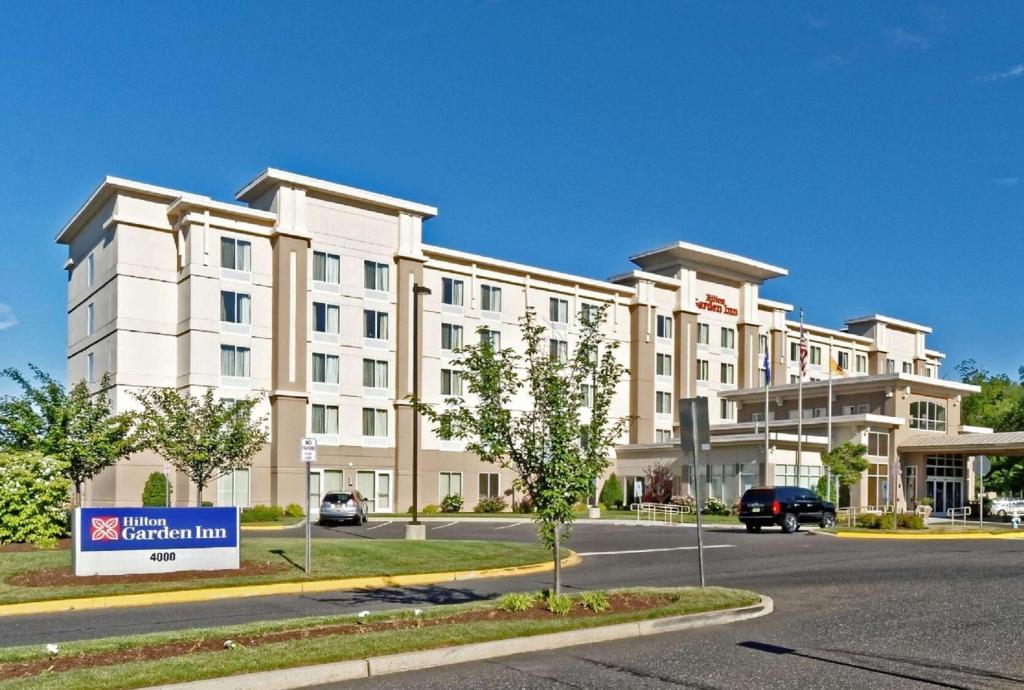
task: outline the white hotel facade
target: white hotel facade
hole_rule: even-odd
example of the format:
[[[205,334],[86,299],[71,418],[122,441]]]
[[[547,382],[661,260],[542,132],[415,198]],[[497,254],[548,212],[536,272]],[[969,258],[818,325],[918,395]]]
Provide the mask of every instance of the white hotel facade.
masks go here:
[[[438,212],[430,206],[269,168],[240,190],[235,203],[108,176],[56,238],[68,247],[68,380],[97,384],[104,371],[112,375],[111,397],[119,410],[136,406],[132,393],[156,385],[199,394],[212,388],[220,398],[260,397],[259,412],[269,415],[271,441],[248,470],[222,478],[204,493],[222,505],[303,503],[305,487],[297,446],[304,435],[319,438],[314,492],[355,487],[371,499],[374,512],[403,512],[411,503],[411,482],[412,285],[423,284],[432,292],[421,300],[421,391],[428,402],[462,392],[451,352],[484,326],[502,347],[519,347],[518,319],[529,305],[546,321],[553,354],[571,349],[578,332],[578,314],[589,305],[608,306],[607,335],[621,343],[619,353],[629,372],[620,385],[613,413],[631,420],[616,449],[613,468],[632,495],[633,480],[658,461],[673,466],[680,493],[690,493],[693,479],[679,458],[675,404],[680,397],[709,396],[713,428],[712,460],[700,478],[702,489],[731,503],[747,486],[816,482],[824,448],[829,347],[847,375],[833,379],[833,444],[853,439],[868,445],[873,465],[847,499],[862,506],[889,502],[888,471],[900,459],[900,481],[893,498],[911,504],[926,494],[959,505],[970,490],[967,437],[986,443],[1002,435],[960,426],[959,400],[978,388],[938,378],[944,355],[926,346],[931,328],[879,315],[848,319],[840,330],[806,325],[811,360],[804,388],[804,451],[796,461],[797,325],[791,305],[760,298],[761,284],[787,275],[785,268],[683,242],[634,255],[632,270],[602,281],[425,244],[422,225]],[[469,508],[482,496],[504,494],[511,486],[512,475],[433,435],[425,423],[420,455],[420,505],[436,503],[447,493],[462,493]],[[85,490],[88,504],[138,505],[147,475],[164,467],[161,459],[145,452],[104,472]],[[764,348],[773,361],[768,458],[764,449]],[[195,502],[195,489],[180,475],[174,482],[176,503]]]

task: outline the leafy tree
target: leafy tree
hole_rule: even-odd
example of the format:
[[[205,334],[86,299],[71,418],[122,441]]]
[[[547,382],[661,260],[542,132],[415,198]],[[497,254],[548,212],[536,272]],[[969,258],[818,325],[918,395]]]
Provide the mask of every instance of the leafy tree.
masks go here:
[[[961,363],[955,367],[964,382],[980,386],[981,392],[965,397],[961,403],[961,420],[963,424],[989,427],[998,432],[1024,429],[1024,366],[1019,369],[1020,382],[1014,382],[1006,374],[993,374],[979,367],[972,358]],[[991,472],[984,478],[986,489],[1006,493],[1024,492],[1024,458],[993,456],[991,460]]]
[[[173,491],[169,481],[165,474],[161,472],[153,472],[149,476],[144,486],[142,497],[142,505],[145,507],[163,507],[169,505],[168,500]]]
[[[645,490],[642,500],[646,502],[666,504],[671,501],[673,486],[673,477],[671,469],[666,465],[660,463],[655,465],[647,467],[645,471]]]
[[[210,482],[235,470],[249,468],[254,457],[268,441],[267,416],[253,418],[252,411],[259,399],[250,398],[233,401],[216,400],[210,388],[200,397],[167,388],[154,388],[135,395],[143,407],[139,429],[144,447],[154,450],[190,479],[197,487],[197,505],[203,505],[203,490]]]
[[[862,474],[870,464],[865,457],[868,448],[864,445],[847,442],[820,456],[823,463],[829,470],[832,477],[837,478],[840,488],[851,485],[861,480]],[[823,488],[819,480],[818,492],[822,493]]]
[[[110,386],[110,377],[106,374],[102,377],[98,393],[92,394],[84,381],[77,382],[69,391],[60,383],[34,365],[29,365],[33,373],[30,379],[14,368],[5,369],[1,374],[15,382],[23,390],[20,397],[8,396],[0,400],[0,448],[37,451],[58,461],[74,489],[74,505],[80,506],[83,483],[137,450],[137,439],[133,431],[134,423],[133,415],[129,413],[114,414],[106,392]]]
[[[16,451],[0,451],[0,544],[13,543],[32,543],[43,546],[51,546],[60,538],[67,536],[69,525],[67,505],[71,482],[65,475],[63,462],[35,451]]]
[[[599,503],[610,509],[618,507],[623,504],[625,499],[622,485],[617,475],[613,472],[607,478],[600,492]]]
[[[617,342],[605,338],[600,329],[605,317],[605,308],[581,315],[582,328],[571,357],[562,360],[549,351],[546,327],[539,322],[532,307],[519,321],[525,350],[520,354],[510,349],[496,350],[481,327],[479,344],[461,348],[453,365],[460,370],[470,397],[466,399],[451,397],[439,408],[414,399],[417,410],[433,422],[441,438],[462,440],[481,460],[515,470],[536,511],[539,538],[554,556],[554,593],[561,594],[561,542],[567,538],[573,519],[573,508],[579,497],[589,495],[597,477],[607,468],[610,449],[625,427],[627,419],[613,419],[609,413],[615,389],[626,370],[616,359]],[[528,399],[527,410],[513,410],[513,401],[522,395]],[[580,413],[590,401],[589,418]]]

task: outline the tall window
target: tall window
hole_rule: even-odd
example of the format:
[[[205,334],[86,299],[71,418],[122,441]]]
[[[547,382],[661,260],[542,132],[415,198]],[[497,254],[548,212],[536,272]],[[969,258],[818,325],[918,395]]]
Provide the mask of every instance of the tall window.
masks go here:
[[[231,345],[221,345],[221,375],[229,377],[244,378],[250,378],[250,348]]]
[[[250,480],[248,469],[236,469],[220,477],[217,481],[218,500],[217,505],[223,507],[248,507],[250,502],[250,494],[249,490]]]
[[[659,315],[656,318],[656,334],[658,338],[672,339],[673,335],[673,321],[671,316]]]
[[[660,443],[666,443],[671,441],[672,437],[672,431],[668,429],[657,429],[655,432],[655,442]]]
[[[449,369],[441,369],[441,394],[448,396],[463,396],[463,386],[461,374],[457,370]]]
[[[386,340],[388,337],[388,315],[386,312],[371,310],[364,310],[364,337],[371,339]]]
[[[364,262],[364,289],[386,292],[389,286],[389,266],[386,264],[368,260]]]
[[[442,323],[441,328],[441,348],[444,350],[456,350],[462,347],[463,343],[463,327],[458,325]]]
[[[251,271],[251,243],[247,241],[228,237],[221,237],[221,268],[243,271]]]
[[[251,324],[251,299],[248,294],[225,291],[221,291],[221,322],[240,324]]]
[[[672,360],[671,355],[659,353],[656,356],[656,374],[662,376],[672,376]]]
[[[810,350],[809,354],[810,364],[815,365],[820,365],[822,361],[822,348],[819,346],[810,346]]]
[[[339,334],[340,310],[339,306],[316,302],[313,305],[314,320],[313,327],[314,332],[322,333]]]
[[[855,357],[855,368],[856,372],[861,373],[867,373],[867,358],[865,355],[857,354]]]
[[[671,393],[658,391],[660,392],[656,392],[656,412],[659,414],[672,414],[672,398]]]
[[[940,431],[946,431],[946,412],[945,407],[934,402],[926,401],[912,402],[910,406],[910,427],[916,429]]]
[[[581,307],[581,321],[586,324],[595,322],[600,312],[600,308],[599,305],[587,303],[583,303]]]
[[[499,473],[479,473],[479,485],[478,489],[480,498],[489,497],[500,497]]]
[[[86,308],[86,319],[87,323],[86,325],[87,335],[92,335],[95,331],[95,307],[93,303],[89,303]]]
[[[311,432],[314,434],[329,434],[334,435],[338,434],[339,426],[339,410],[338,406],[314,404],[311,411]]]
[[[364,408],[362,411],[362,435],[370,437],[387,437],[387,411],[380,409]]]
[[[891,374],[896,373],[896,363],[894,359],[886,359],[886,373]]]
[[[493,350],[500,350],[501,344],[500,332],[496,330],[486,329],[480,331],[480,343],[489,342]]]
[[[697,359],[697,364],[696,381],[709,381],[709,360]]]
[[[731,384],[735,382],[735,364],[723,363],[720,366],[720,372],[721,376],[720,379],[722,383]]]
[[[442,303],[455,306],[463,306],[464,302],[463,289],[464,291],[464,284],[462,280],[446,277],[442,277]]]
[[[798,362],[800,360],[799,345],[798,341],[790,341],[790,348],[789,357],[790,361]]]
[[[903,373],[908,374],[913,374],[913,367],[912,363],[908,362],[903,362],[902,369]]]
[[[363,386],[367,388],[384,389],[388,388],[388,362],[381,360],[363,359]]]
[[[85,379],[87,383],[92,383],[96,381],[95,372],[95,360],[94,353],[91,352],[86,355],[86,370]]]
[[[90,287],[94,284],[95,278],[95,265],[94,254],[90,253],[87,257],[86,262],[86,268],[87,286]]]
[[[321,353],[312,353],[312,381],[315,383],[338,384],[340,379],[340,360],[338,356]]]
[[[319,251],[313,251],[313,280],[316,281],[334,284],[340,284],[340,256],[338,255]]]
[[[758,351],[760,355],[766,354],[768,350],[768,336],[762,333],[759,337],[759,349]]]
[[[706,345],[710,344],[710,328],[709,324],[699,323],[697,326],[697,343]]]
[[[568,300],[551,297],[549,300],[549,321],[557,323],[568,323]]]
[[[724,349],[735,349],[735,338],[736,334],[734,329],[726,327],[721,327],[721,347]]]
[[[481,310],[491,312],[501,312],[501,287],[486,285],[481,285]]]
[[[849,369],[850,356],[849,352],[843,351],[837,351],[837,365],[845,371]]]
[[[462,474],[458,472],[439,472],[439,501],[443,500],[445,496],[454,495],[462,495]]]
[[[549,357],[554,360],[560,363],[566,363],[568,360],[568,343],[565,341],[557,339],[549,339]]]
[[[581,395],[583,399],[583,406],[589,408],[593,408],[594,404],[594,385],[583,383],[581,386]]]
[[[872,456],[889,457],[889,444],[890,436],[888,432],[869,431],[867,435],[867,454]]]
[[[733,420],[735,417],[735,402],[723,399],[720,399],[720,415],[722,419],[729,420]]]

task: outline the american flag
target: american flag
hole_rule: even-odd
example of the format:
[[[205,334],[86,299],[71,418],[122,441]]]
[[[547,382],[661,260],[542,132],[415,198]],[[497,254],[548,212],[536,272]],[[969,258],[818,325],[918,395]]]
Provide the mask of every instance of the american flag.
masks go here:
[[[808,347],[806,339],[802,334],[799,343],[800,372],[801,380],[806,376],[808,361]]]

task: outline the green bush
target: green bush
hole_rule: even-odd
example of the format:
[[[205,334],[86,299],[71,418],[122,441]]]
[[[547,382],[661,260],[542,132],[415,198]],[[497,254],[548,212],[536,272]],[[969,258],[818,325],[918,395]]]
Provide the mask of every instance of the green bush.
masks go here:
[[[284,516],[292,518],[299,518],[304,517],[305,513],[303,508],[299,505],[294,503],[287,506],[284,511]]]
[[[602,613],[611,608],[606,595],[603,591],[593,591],[591,592],[583,592],[580,596],[580,602],[582,606],[596,613]]]
[[[440,512],[440,508],[434,504],[428,504],[422,508],[422,514],[435,514]]]
[[[858,527],[870,529],[877,529],[880,527],[882,515],[869,513],[865,513],[858,516],[856,520],[856,524]]]
[[[464,503],[463,497],[459,494],[449,494],[442,499],[440,506],[443,513],[456,513],[462,510]]]
[[[572,603],[570,598],[566,595],[555,596],[552,592],[548,592],[545,598],[546,607],[551,613],[563,616],[568,614],[571,609]]]
[[[34,452],[0,452],[0,544],[13,543],[31,543],[43,546],[52,546],[58,539],[68,536],[70,526],[67,511],[71,482],[61,474],[64,468],[58,461]]]
[[[573,512],[577,513],[586,512],[588,511],[589,507],[585,502],[579,501],[573,505]]]
[[[499,609],[506,612],[520,612],[528,610],[533,606],[535,599],[534,595],[527,593],[511,593],[502,597],[498,605]]]
[[[149,476],[144,486],[142,497],[142,507],[164,507],[168,505],[168,496],[173,495],[173,488],[169,486],[169,482],[166,476],[161,472],[153,472]]]
[[[721,500],[710,495],[706,500],[702,513],[706,515],[729,515],[730,511],[729,507]]]
[[[517,503],[516,511],[523,514],[529,514],[534,512],[535,507],[532,501],[528,497],[524,497]]]
[[[611,473],[606,480],[601,490],[599,497],[599,503],[610,508],[622,508],[625,499],[622,485],[615,473]]]
[[[214,507],[214,503],[211,501],[206,500],[202,501],[202,507]]]
[[[280,507],[276,506],[257,505],[243,510],[241,516],[241,522],[245,523],[260,522],[271,522],[279,520],[283,517],[285,513]]]
[[[923,516],[908,512],[899,514],[898,525],[899,527],[905,529],[924,529],[926,528]]]
[[[492,497],[486,496],[481,498],[477,505],[472,509],[477,513],[498,513],[504,511],[506,507],[505,499],[501,497]]]
[[[890,513],[884,515],[872,514],[863,514],[858,517],[856,523],[858,527],[870,529],[893,530],[894,515]],[[925,529],[924,519],[920,516],[914,513],[904,512],[895,517],[897,527],[901,529]]]

